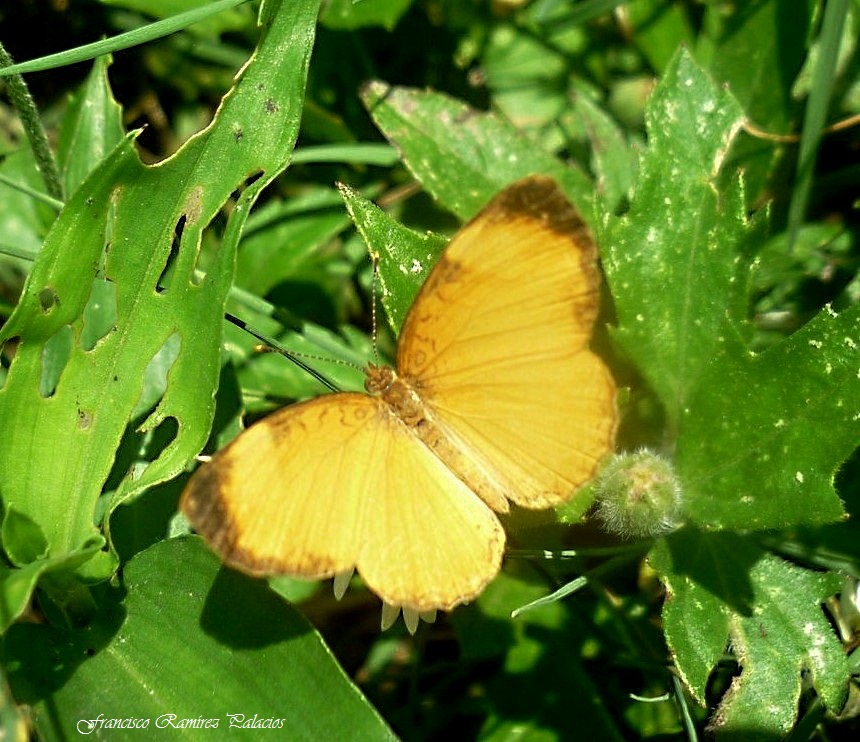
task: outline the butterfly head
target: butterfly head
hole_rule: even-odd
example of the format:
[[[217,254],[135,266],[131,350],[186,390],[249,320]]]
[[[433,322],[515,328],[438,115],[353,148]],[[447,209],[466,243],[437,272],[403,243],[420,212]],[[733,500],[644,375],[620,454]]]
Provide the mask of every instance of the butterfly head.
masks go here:
[[[397,380],[397,376],[393,368],[389,366],[383,365],[368,364],[365,372],[366,378],[364,384],[366,391],[370,394],[376,396],[383,396],[390,390]]]

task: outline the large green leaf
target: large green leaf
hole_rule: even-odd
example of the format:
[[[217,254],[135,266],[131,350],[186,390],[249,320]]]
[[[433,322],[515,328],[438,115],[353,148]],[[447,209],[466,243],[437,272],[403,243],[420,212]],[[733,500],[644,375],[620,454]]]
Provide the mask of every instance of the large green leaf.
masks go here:
[[[387,86],[379,81],[368,85],[363,92],[363,100],[380,129],[398,150],[406,165],[429,193],[462,219],[471,218],[500,190],[510,182],[538,172],[553,176],[580,211],[585,221],[593,225],[593,186],[587,175],[577,168],[565,165],[552,155],[542,150],[512,125],[497,115],[477,112],[461,102],[439,93]]]
[[[860,310],[855,306],[838,315],[829,308],[801,332],[756,356],[747,347],[750,332],[746,322],[749,274],[754,265],[750,248],[764,242],[760,229],[746,221],[742,190],[737,179],[723,175],[720,170],[741,112],[731,97],[712,83],[685,53],[678,56],[654,96],[649,111],[649,139],[630,212],[613,227],[605,266],[616,302],[619,324],[615,337],[651,385],[667,412],[669,440],[676,450],[676,466],[683,485],[687,516],[701,525],[758,529],[839,519],[843,511],[832,485],[833,474],[860,440],[860,419],[854,412],[860,403],[856,372],[860,358]],[[827,440],[811,431],[822,424],[828,428]],[[785,368],[792,368],[791,385],[784,384]]]
[[[33,707],[34,725],[44,740],[61,740],[92,732],[94,738],[121,739],[166,733],[168,739],[198,739],[210,733],[220,739],[245,739],[271,733],[291,739],[393,740],[393,734],[344,674],[314,629],[265,584],[224,569],[197,537],[182,537],[159,543],[132,559],[123,570],[123,590],[104,595],[98,616],[85,630],[73,631],[32,624],[18,624],[10,630],[4,642],[3,658],[16,699]],[[111,729],[109,719],[135,719],[148,724],[145,729]],[[202,718],[218,726],[181,728],[182,721]],[[271,728],[233,727],[254,720]]]
[[[260,191],[286,167],[297,133],[318,2],[308,0],[264,5],[265,31],[255,54],[209,126],[158,167],[143,167],[134,151],[132,138],[125,139],[73,194],[47,238],[18,305],[0,339],[17,339],[16,353],[0,396],[0,429],[16,432],[0,437],[0,467],[5,514],[14,512],[40,530],[49,556],[58,557],[81,548],[98,534],[98,521],[118,503],[176,475],[206,442],[213,410],[212,393],[218,379],[223,305],[232,280],[235,247],[250,206]],[[98,502],[128,425],[144,433],[164,433],[166,440],[159,456],[141,471],[123,472],[109,508]],[[204,229],[236,191],[241,192],[220,245],[209,255],[197,255]],[[169,370],[162,372],[163,394],[140,409],[147,373],[167,353]],[[115,321],[93,335],[86,318],[96,303],[109,301]],[[113,561],[104,559],[89,569],[90,578],[103,578],[113,570]],[[25,553],[27,547],[7,541],[6,554]],[[196,268],[206,269],[205,279],[195,277]]]
[[[664,576],[668,592],[664,615],[666,636],[675,653],[683,679],[695,697],[704,704],[708,676],[729,642],[743,670],[723,699],[713,723],[728,732],[734,730],[749,735],[781,735],[788,731],[796,720],[803,671],[808,672],[813,685],[828,708],[838,713],[846,699],[850,669],[841,645],[821,609],[822,601],[839,590],[843,581],[835,574],[821,574],[801,569],[765,552],[735,534],[708,534],[690,529],[666,538],[649,555],[654,565]]]

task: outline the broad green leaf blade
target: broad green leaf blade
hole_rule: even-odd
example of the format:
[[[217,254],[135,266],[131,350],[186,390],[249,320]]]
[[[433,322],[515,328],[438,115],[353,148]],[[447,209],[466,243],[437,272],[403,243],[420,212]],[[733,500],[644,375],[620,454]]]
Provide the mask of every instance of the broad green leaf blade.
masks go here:
[[[421,235],[397,222],[371,202],[346,186],[341,186],[341,192],[350,215],[373,255],[379,258],[379,276],[382,287],[382,303],[395,334],[399,334],[402,323],[417,294],[439,257],[447,242],[446,238],[432,234]]]
[[[754,595],[748,572],[763,553],[736,534],[708,534],[692,529],[686,529],[659,541],[649,555],[649,561],[659,573],[668,593],[663,611],[664,631],[680,675],[696,700],[704,706],[706,682],[728,644],[729,623],[732,612],[748,614],[752,611]]]
[[[398,149],[405,164],[428,192],[463,220],[473,217],[498,191],[511,182],[535,173],[541,173],[554,177],[578,209],[586,222],[593,226],[593,184],[582,171],[563,164],[551,154],[542,151],[511,124],[496,115],[477,112],[461,102],[438,93],[387,86],[379,81],[365,86],[362,97],[375,122],[389,141]]]
[[[838,317],[828,309],[803,331],[756,357],[746,347],[747,290],[751,245],[762,240],[759,223],[747,224],[741,189],[732,179],[718,177],[726,146],[738,122],[736,103],[714,87],[685,54],[680,54],[656,93],[649,112],[650,139],[630,212],[610,231],[611,244],[605,265],[616,301],[619,327],[615,337],[651,385],[667,411],[669,437],[676,449],[675,464],[684,489],[686,515],[692,522],[713,527],[764,528],[839,519],[843,511],[831,483],[835,471],[860,441],[860,399],[857,309],[849,308]],[[823,424],[829,429],[827,438],[811,432]],[[783,382],[786,367],[792,369],[791,384]]]
[[[832,483],[837,470],[860,442],[860,306],[854,304],[839,314],[828,307],[792,337],[756,356],[729,341],[701,377],[698,393],[692,396],[677,447],[676,465],[684,480],[686,514],[695,522],[723,528],[770,528],[806,523],[833,522],[843,517],[843,508]]]
[[[3,660],[17,701],[32,705],[35,725],[44,740],[76,738],[81,724],[86,732],[96,718],[149,720],[147,729],[130,731],[105,728],[91,730],[96,738],[119,739],[134,734],[165,735],[171,739],[199,739],[209,733],[220,739],[245,739],[275,730],[275,736],[293,739],[394,739],[393,734],[348,679],[313,628],[264,584],[223,568],[197,537],[181,537],[157,544],[130,560],[123,573],[124,601],[108,595],[95,622],[77,633],[35,624],[14,625],[5,640]],[[214,719],[210,728],[180,728],[181,719]],[[265,730],[231,727],[255,718],[259,721],[274,719]]]
[[[256,215],[255,225],[249,224],[247,234],[243,237],[237,259],[236,285],[259,296],[270,295],[274,292],[290,292],[291,306],[301,302],[300,292],[319,284],[319,293],[337,294],[332,284],[334,280],[343,280],[343,276],[329,276],[332,270],[332,258],[324,248],[350,223],[343,210],[343,205],[335,190],[327,188],[304,193],[283,204],[273,203]],[[331,317],[321,317],[320,320],[343,321],[344,317],[335,314]],[[325,292],[327,285],[333,290]]]
[[[693,389],[720,343],[727,311],[732,319],[745,316],[736,299],[743,272],[735,260],[737,245],[745,239],[748,229],[740,184],[732,184],[722,196],[717,189],[721,162],[742,118],[737,103],[705,76],[685,52],[677,56],[651,98],[647,114],[649,142],[641,160],[639,177],[629,211],[610,231],[604,265],[616,305],[619,327],[615,336],[666,407],[670,435],[674,435]]]
[[[821,602],[841,589],[841,579],[833,573],[821,574],[802,569],[762,551],[739,536],[685,530],[663,540],[651,551],[650,559],[667,586],[668,598],[664,607],[665,630],[681,676],[699,703],[704,703],[707,679],[724,647],[730,645],[743,670],[724,697],[712,723],[725,732],[736,731],[762,738],[783,736],[796,720],[802,672],[809,671],[813,685],[828,709],[837,714],[846,700],[850,670],[840,643],[822,610]]]
[[[691,46],[696,36],[685,7],[674,4],[668,4],[660,0],[639,0],[634,3],[628,3],[620,7],[626,15],[626,21],[631,28],[633,41],[654,69],[663,71],[671,62],[671,57],[681,45]]]
[[[617,123],[613,121],[609,115],[586,95],[578,95],[573,104],[573,113],[580,125],[585,131],[592,153],[597,192],[601,195],[596,205],[604,212],[611,214],[616,212],[630,197],[637,171],[637,149],[628,142]]]
[[[0,428],[17,430],[0,441],[0,463],[4,502],[41,525],[52,556],[73,551],[98,532],[95,521],[96,505],[119,443],[142,394],[145,370],[162,348],[178,339],[180,348],[167,377],[166,392],[140,429],[152,430],[163,424],[176,429],[175,437],[143,474],[124,479],[114,503],[177,474],[205,443],[213,409],[212,395],[220,367],[221,315],[232,277],[235,247],[250,206],[262,188],[286,167],[297,133],[317,10],[317,0],[266,5],[271,14],[258,50],[209,126],[158,167],[143,167],[127,138],[73,195],[51,232],[31,274],[17,310],[3,329],[2,339],[18,338],[17,352],[0,395]],[[50,397],[40,393],[44,348],[51,338],[72,328],[75,339],[83,336],[82,318],[98,281],[110,281],[116,289],[116,322],[91,350],[76,343]],[[243,189],[220,248],[207,259],[205,280],[194,277],[202,231],[235,191]]]
[[[109,56],[98,57],[84,83],[72,97],[61,124],[57,144],[57,157],[62,173],[65,194],[71,194],[79,187],[86,177],[124,138],[121,108],[114,98],[107,79]]]

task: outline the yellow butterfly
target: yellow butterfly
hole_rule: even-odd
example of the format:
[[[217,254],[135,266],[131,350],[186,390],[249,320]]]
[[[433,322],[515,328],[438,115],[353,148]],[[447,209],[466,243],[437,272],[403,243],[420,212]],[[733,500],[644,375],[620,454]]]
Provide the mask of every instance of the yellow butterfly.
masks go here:
[[[452,239],[416,298],[400,333],[396,368],[368,365],[364,393],[337,392],[281,409],[247,429],[191,476],[180,505],[190,522],[224,561],[249,574],[326,578],[357,569],[367,586],[389,605],[419,612],[451,609],[476,597],[500,569],[506,538],[496,513],[508,513],[510,503],[537,510],[564,503],[594,474],[600,460],[612,450],[616,423],[615,386],[607,367],[588,347],[599,304],[599,279],[595,249],[586,228],[554,181],[535,175],[507,187]]]

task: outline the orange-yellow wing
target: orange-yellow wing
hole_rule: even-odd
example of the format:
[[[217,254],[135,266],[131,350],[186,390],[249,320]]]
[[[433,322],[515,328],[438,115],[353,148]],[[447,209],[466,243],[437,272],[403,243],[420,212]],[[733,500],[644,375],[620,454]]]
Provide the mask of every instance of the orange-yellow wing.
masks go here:
[[[285,408],[255,424],[193,474],[180,505],[191,523],[225,562],[257,576],[280,574],[312,578],[328,577],[355,567],[371,589],[389,604],[421,610],[448,609],[474,598],[498,572],[504,547],[504,533],[495,515],[377,399],[361,394],[337,393]]]
[[[490,506],[499,511],[507,510],[507,499],[528,508],[550,507],[569,498],[576,488],[592,477],[598,463],[612,448],[616,424],[615,389],[609,370],[588,347],[599,304],[599,282],[595,247],[578,215],[553,180],[535,176],[509,186],[455,236],[420,292],[404,324],[399,341],[398,372],[414,386],[459,454],[453,465]]]

